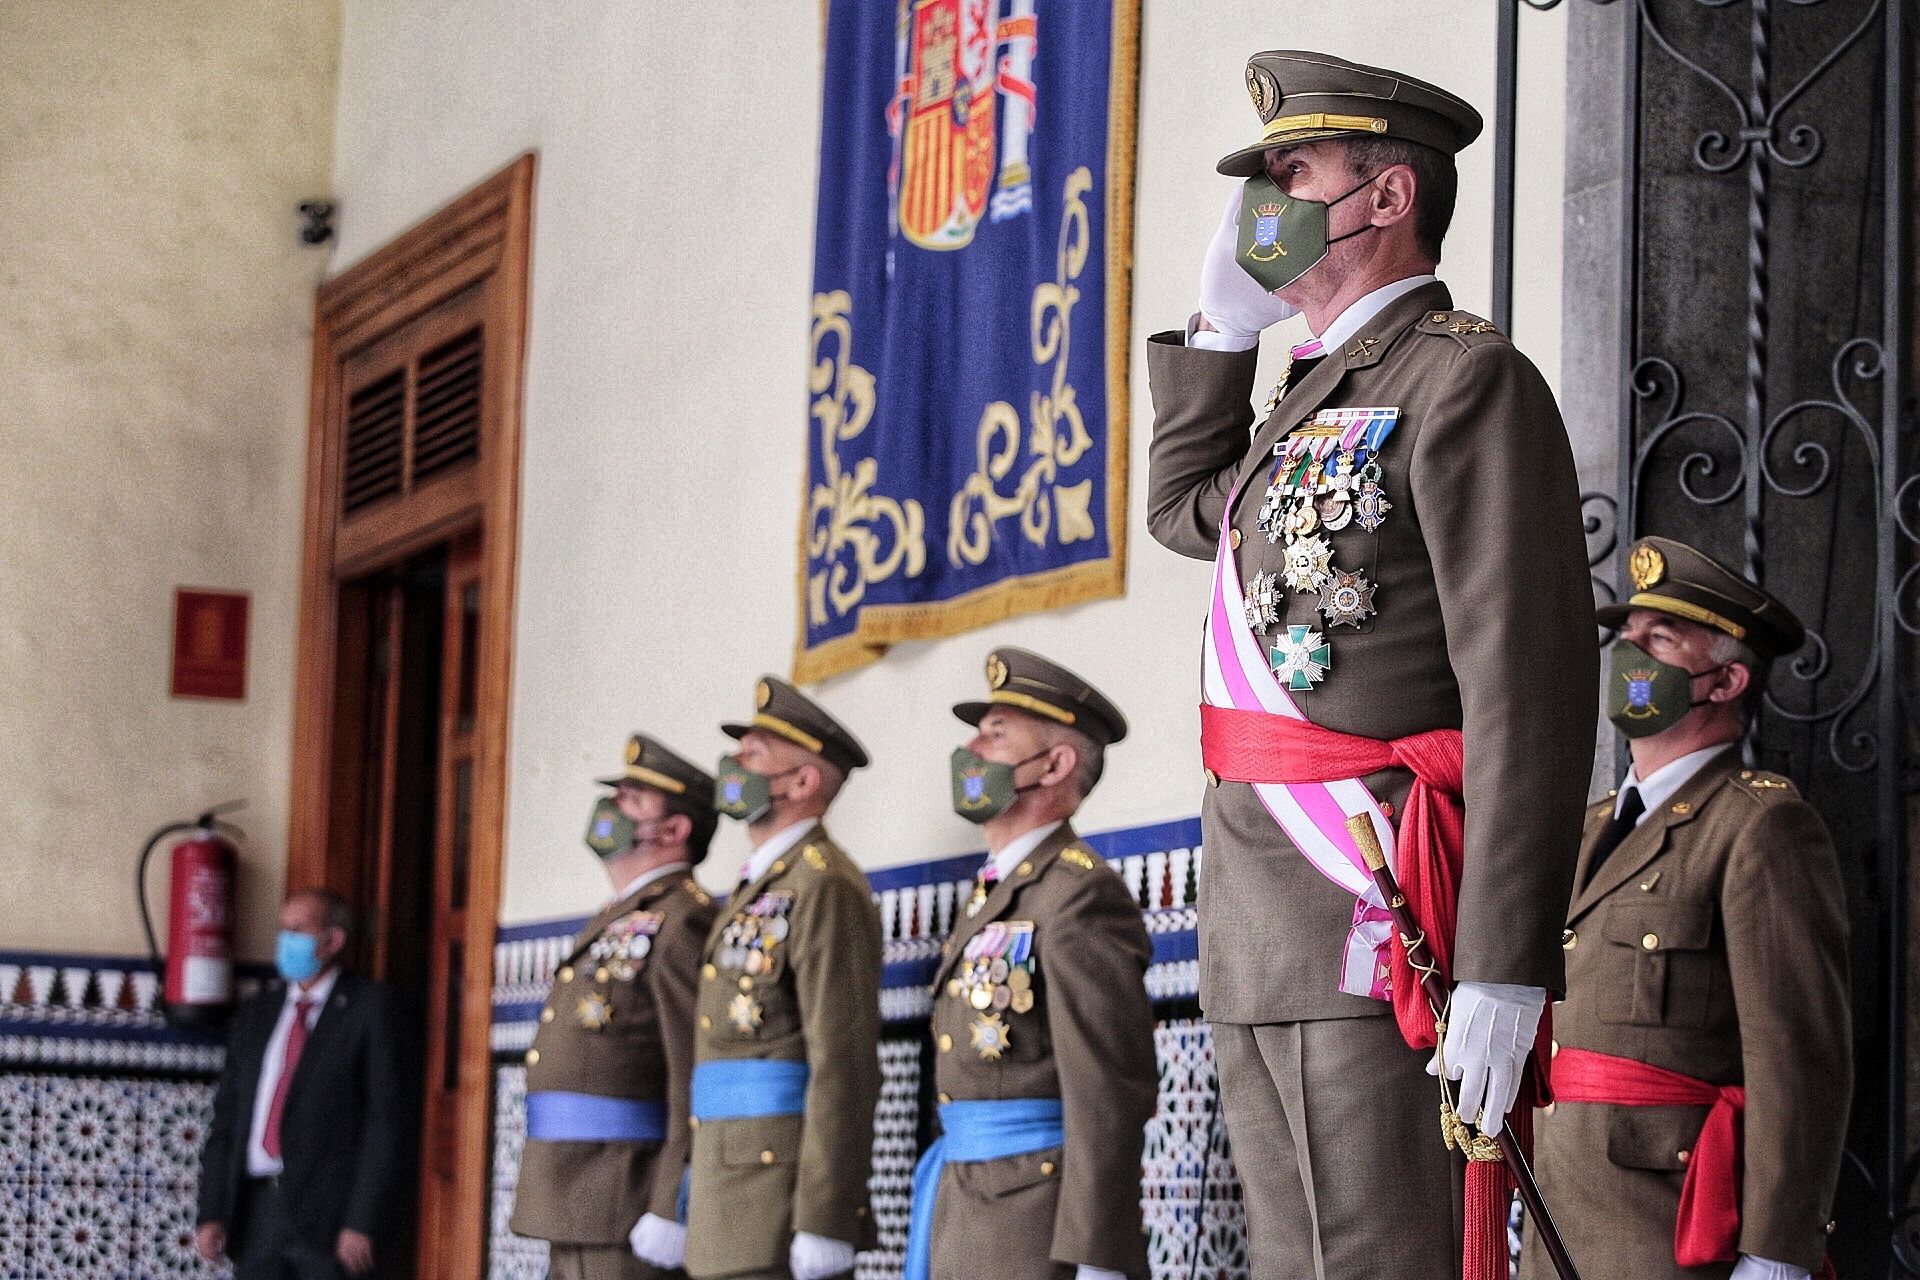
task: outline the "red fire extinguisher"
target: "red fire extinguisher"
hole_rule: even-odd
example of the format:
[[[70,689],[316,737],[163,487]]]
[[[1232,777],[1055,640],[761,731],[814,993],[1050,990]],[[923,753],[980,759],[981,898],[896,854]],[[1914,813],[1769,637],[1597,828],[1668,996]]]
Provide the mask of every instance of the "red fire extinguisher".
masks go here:
[[[237,808],[241,801],[208,810],[191,822],[170,823],[153,833],[141,852],[137,877],[139,905],[154,967],[164,972],[163,1013],[169,1025],[201,1029],[218,1027],[231,1012],[234,1001],[233,967],[237,849],[222,829],[239,834],[235,828],[218,820],[217,814]],[[150,859],[161,841],[182,831],[188,835],[173,846],[169,868],[168,951],[163,960],[153,929],[146,896],[146,875]]]

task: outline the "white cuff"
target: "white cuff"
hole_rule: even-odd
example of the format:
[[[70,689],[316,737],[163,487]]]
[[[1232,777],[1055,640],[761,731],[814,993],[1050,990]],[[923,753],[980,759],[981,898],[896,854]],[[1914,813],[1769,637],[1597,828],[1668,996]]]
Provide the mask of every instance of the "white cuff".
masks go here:
[[[1090,1265],[1081,1264],[1076,1267],[1074,1280],[1127,1280],[1124,1272]]]
[[[675,1270],[683,1265],[686,1228],[681,1224],[647,1212],[635,1225],[629,1234],[629,1244],[634,1257],[664,1270]]]
[[[789,1269],[794,1280],[823,1280],[852,1270],[856,1258],[853,1244],[802,1231],[795,1233],[790,1249]]]
[[[1196,349],[1232,352],[1240,352],[1255,349],[1258,345],[1259,333],[1247,334],[1223,331],[1219,329],[1201,330],[1197,328],[1202,313],[1196,311],[1188,321],[1186,345]]]
[[[1742,1253],[1739,1257],[1728,1280],[1810,1280],[1810,1273],[1806,1270],[1789,1264]]]

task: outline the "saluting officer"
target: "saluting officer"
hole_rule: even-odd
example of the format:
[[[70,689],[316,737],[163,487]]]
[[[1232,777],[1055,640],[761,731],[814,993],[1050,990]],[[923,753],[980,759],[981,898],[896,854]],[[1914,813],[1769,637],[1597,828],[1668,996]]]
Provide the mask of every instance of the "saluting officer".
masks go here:
[[[1546,994],[1563,982],[1559,907],[1570,885],[1592,742],[1595,665],[1586,556],[1571,449],[1550,391],[1533,365],[1488,322],[1458,310],[1435,273],[1456,192],[1454,156],[1481,132],[1480,115],[1458,96],[1409,76],[1312,51],[1255,53],[1245,74],[1261,133],[1216,166],[1240,180],[1202,267],[1199,314],[1147,346],[1156,417],[1149,459],[1148,528],[1165,547],[1217,566],[1203,638],[1201,718],[1207,852],[1199,887],[1201,1002],[1214,1030],[1227,1126],[1244,1186],[1256,1275],[1446,1278],[1459,1270],[1457,1168],[1435,1133],[1435,1084],[1425,1076],[1434,1025],[1345,821],[1367,818],[1455,987],[1444,1055],[1466,1118],[1497,1132],[1522,1087]],[[1298,313],[1312,330],[1259,416],[1250,405],[1260,331]]]
[[[933,988],[936,1077],[943,1133],[916,1169],[906,1280],[1050,1280],[1070,1273],[1078,1280],[1144,1280],[1148,1273],[1139,1191],[1145,1126],[1155,1111],[1158,1077],[1145,975],[1153,951],[1138,907],[1118,875],[1077,836],[1069,821],[1102,774],[1105,748],[1126,737],[1127,722],[1111,701],[1073,672],[1023,649],[1001,646],[986,658],[987,699],[957,704],[953,712],[978,731],[951,758],[953,805],[959,815],[983,825],[989,853],[943,953]]]
[[[688,1117],[699,956],[716,914],[712,900],[692,878],[692,868],[705,858],[716,824],[711,776],[645,734],[630,737],[623,772],[597,781],[614,791],[597,802],[585,837],[588,847],[601,858],[615,895],[582,929],[557,974],[527,1059],[527,1135],[510,1229],[551,1243],[551,1273],[558,1280],[679,1275],[684,1230],[680,1205],[689,1149]]]
[[[706,942],[701,978],[693,1102],[694,1141],[686,1261],[694,1277],[788,1277],[815,1280],[851,1272],[856,1248],[877,1243],[867,1204],[874,1115],[881,1082],[878,1052],[881,937],[878,913],[866,879],[820,822],[852,771],[870,762],[864,747],[838,721],[783,680],[762,678],[751,721],[721,726],[740,748],[720,761],[715,802],[721,813],[746,821],[752,846],[735,891]]]
[[[1607,715],[1628,739],[1633,763],[1620,787],[1589,809],[1566,932],[1567,998],[1555,1011],[1554,1106],[1539,1117],[1537,1175],[1573,1257],[1590,1275],[1802,1280],[1821,1268],[1846,1127],[1851,1069],[1844,890],[1828,831],[1786,778],[1742,766],[1740,743],[1773,661],[1801,647],[1803,626],[1780,601],[1707,556],[1670,538],[1646,537],[1629,553],[1630,597],[1597,610],[1601,624],[1619,627],[1606,684]],[[1522,1275],[1550,1277],[1553,1270],[1530,1240]]]

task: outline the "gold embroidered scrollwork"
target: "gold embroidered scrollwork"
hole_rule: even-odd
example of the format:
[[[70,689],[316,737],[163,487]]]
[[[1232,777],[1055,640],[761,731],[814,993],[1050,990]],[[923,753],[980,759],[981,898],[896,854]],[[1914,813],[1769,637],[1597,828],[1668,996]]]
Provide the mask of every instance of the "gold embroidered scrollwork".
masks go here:
[[[857,438],[868,428],[875,408],[875,381],[871,372],[851,361],[850,295],[844,290],[814,295],[811,328],[810,412],[818,427],[821,470],[809,497],[807,531],[809,624],[823,626],[831,615],[844,616],[861,602],[869,585],[887,580],[903,570],[908,577],[919,575],[925,563],[924,511],[920,503],[873,494],[879,468],[873,456],[860,457],[850,473],[842,468],[837,446]]]
[[[955,567],[985,562],[999,521],[1018,515],[1021,534],[1034,545],[1045,547],[1051,532],[1062,545],[1094,538],[1097,532],[1091,515],[1092,478],[1066,484],[1061,477],[1093,447],[1067,373],[1072,311],[1081,296],[1076,284],[1092,247],[1088,212],[1083,198],[1093,185],[1089,168],[1076,168],[1066,179],[1055,280],[1035,287],[1031,307],[1031,343],[1035,365],[1053,365],[1050,390],[1031,394],[1024,452],[1022,423],[1014,407],[1004,399],[986,404],[979,421],[976,444],[977,468],[951,500],[947,554]],[[1025,456],[1025,466],[1010,492],[1000,488]]]

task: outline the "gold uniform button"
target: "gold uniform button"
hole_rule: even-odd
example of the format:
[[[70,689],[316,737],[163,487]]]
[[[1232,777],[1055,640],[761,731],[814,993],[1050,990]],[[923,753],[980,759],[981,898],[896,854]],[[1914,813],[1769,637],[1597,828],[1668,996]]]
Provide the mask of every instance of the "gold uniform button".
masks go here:
[[[941,1091],[937,1096],[940,1104],[945,1105],[951,1103],[952,1099],[950,1094]]]
[[[753,980],[750,976],[743,975],[738,980],[738,986],[740,991],[745,992],[751,991],[754,985]]]
[[[700,1119],[696,1116],[689,1116],[688,1120],[689,1128],[696,1130],[700,1127]]]
[[[1576,948],[1577,942],[1577,934],[1575,930],[1568,928],[1563,930],[1561,941],[1563,950],[1570,951]]]
[[[574,977],[574,969],[570,966],[564,966],[558,971],[557,980],[561,983],[570,983]]]
[[[702,966],[703,979],[711,981],[717,977],[717,968],[713,963],[708,963]]]
[[[760,1163],[763,1165],[770,1165],[774,1163],[775,1159],[775,1155],[772,1150],[768,1149],[760,1152]]]
[[[1029,861],[1024,861],[1016,868],[1017,874],[1024,876],[1030,876],[1033,872],[1033,864]]]
[[[553,1008],[543,1008],[540,1018],[541,1023],[551,1023],[555,1016]]]
[[[1232,549],[1237,549],[1242,545],[1243,535],[1240,529],[1236,527],[1230,531],[1229,538],[1229,544]]]
[[[1054,1163],[1050,1161],[1043,1161],[1040,1166],[1040,1170],[1043,1176],[1053,1176],[1056,1167]]]
[[[530,1049],[526,1055],[525,1061],[529,1066],[537,1064],[540,1059],[540,1055],[538,1049]]]
[[[1447,313],[1437,312],[1432,314],[1431,318],[1431,322],[1436,324],[1445,323],[1448,319]]]
[[[940,1035],[938,1043],[941,1052],[951,1052],[953,1045],[953,1037],[949,1034],[944,1033]]]
[[[700,1019],[700,1025],[703,1030],[710,1030],[712,1026],[712,1022],[710,1016],[706,1015],[702,1015]]]
[[[599,967],[595,973],[595,981],[599,983],[606,983],[609,979],[609,971],[604,967]]]
[[[1755,773],[1751,770],[1742,770],[1739,775],[1740,779],[1744,781],[1751,780]]]
[[[1690,802],[1680,801],[1673,804],[1672,808],[1672,812],[1679,815],[1684,815],[1690,813],[1692,806]]]
[[[1690,1149],[1680,1149],[1676,1154],[1676,1158],[1679,1164],[1685,1166],[1689,1164],[1691,1157],[1691,1153]]]
[[[1216,772],[1208,768],[1203,771],[1209,788],[1216,788],[1219,784],[1220,780]]]
[[[783,873],[786,868],[786,863],[782,860],[776,860],[771,869],[774,874],[778,874]]]
[[[1650,932],[1641,938],[1641,944],[1643,949],[1650,952],[1656,950],[1659,946],[1659,939],[1657,935]]]
[[[1549,1116],[1553,1115],[1557,1104],[1553,1103],[1549,1103],[1541,1109],[1544,1114]]]

